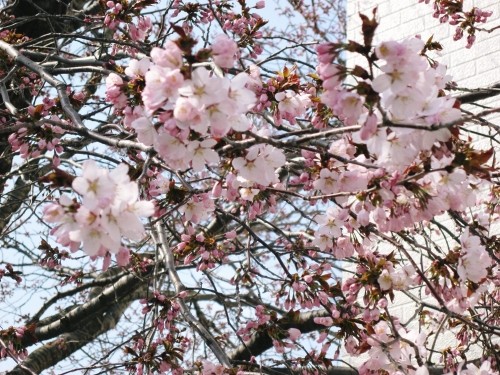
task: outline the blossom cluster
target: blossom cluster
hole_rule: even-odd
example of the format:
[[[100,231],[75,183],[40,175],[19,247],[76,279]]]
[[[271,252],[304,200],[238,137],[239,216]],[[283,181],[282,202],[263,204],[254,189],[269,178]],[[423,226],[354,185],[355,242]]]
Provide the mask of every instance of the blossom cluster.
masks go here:
[[[107,11],[103,22],[105,26],[111,30],[118,30],[120,25],[124,24],[128,36],[132,41],[141,42],[147,38],[152,27],[152,20],[147,16],[138,16],[135,24],[133,19],[131,19],[130,14],[136,13],[143,5],[139,3],[131,6],[127,2],[119,0],[116,1],[112,0],[108,0],[105,4],[107,8]],[[114,36],[118,39],[121,35],[116,31]]]
[[[190,166],[196,171],[201,171],[205,165],[216,165],[219,161],[219,156],[213,149],[217,143],[217,139],[224,136],[231,131],[246,131],[252,126],[244,114],[254,106],[256,99],[254,93],[246,87],[252,80],[247,73],[239,73],[231,80],[223,76],[217,76],[204,67],[199,67],[192,70],[189,79],[180,71],[183,66],[183,51],[173,42],[166,42],[163,48],[153,48],[150,58],[132,61],[125,71],[130,80],[144,80],[145,85],[141,94],[143,106],[129,107],[127,102],[126,89],[127,85],[119,75],[113,73],[109,75],[106,81],[107,87],[107,98],[118,108],[124,109],[125,117],[124,122],[136,132],[139,141],[148,146],[152,146],[169,166],[176,169],[186,169]],[[236,51],[234,45],[223,36],[214,41],[214,61],[225,67],[232,65]]]
[[[58,103],[48,96],[42,99],[42,103],[35,106],[29,106],[26,111],[17,122],[18,125],[26,125],[21,127],[17,131],[10,134],[8,138],[9,143],[14,151],[18,151],[21,157],[25,159],[38,157],[42,155],[52,155],[52,161],[54,166],[58,166],[60,162],[59,155],[64,151],[59,141],[66,131],[63,127],[68,123],[60,119],[57,115],[53,114],[54,110]],[[85,96],[83,92],[67,92],[72,101],[78,102],[82,101]],[[30,126],[30,122],[35,124],[42,123],[41,126]]]
[[[16,360],[23,360],[27,358],[28,354],[27,350],[20,345],[21,340],[25,335],[28,336],[33,333],[26,327],[9,327],[9,328],[0,330],[0,359],[9,358],[13,358]]]
[[[102,257],[110,253],[115,255],[119,264],[128,264],[129,250],[122,245],[122,236],[134,241],[140,241],[145,235],[145,230],[140,218],[152,216],[155,210],[153,202],[139,200],[139,190],[136,182],[131,181],[127,173],[129,169],[125,164],[121,164],[112,171],[99,167],[93,160],[83,162],[83,171],[82,176],[76,177],[71,184],[74,191],[79,194],[81,201],[77,201],[66,195],[62,195],[57,203],[51,203],[44,207],[43,219],[47,222],[58,225],[50,232],[57,237],[57,242],[75,251],[81,246],[83,251],[90,257]]]
[[[480,238],[477,236],[470,235],[468,229],[461,235],[461,250],[459,264],[457,271],[461,280],[464,281],[469,280],[477,284],[482,282],[488,276],[488,269],[492,264],[492,260],[484,246],[481,245]]]
[[[337,52],[332,44],[318,46],[319,62],[318,73],[322,81],[321,101],[330,108],[333,114],[346,125],[362,124],[360,131],[333,141],[328,152],[341,160],[329,161],[328,165],[322,164],[313,177],[312,186],[327,196],[336,197],[337,201],[351,208],[356,215],[356,221],[339,211],[329,219],[319,215],[317,222],[321,225],[316,232],[313,244],[320,247],[321,251],[336,249],[335,242],[339,243],[340,229],[344,227],[348,232],[373,223],[383,232],[396,231],[413,227],[415,223],[424,222],[451,209],[461,211],[476,204],[476,195],[472,188],[477,181],[460,168],[449,168],[454,161],[451,152],[445,144],[453,137],[450,129],[461,117],[461,112],[456,106],[455,99],[444,94],[445,85],[451,79],[446,74],[446,67],[435,63],[431,66],[421,54],[425,44],[420,38],[414,38],[399,42],[384,42],[375,47],[375,52],[381,64],[379,73],[374,73],[374,79],[365,78],[358,86],[369,84],[379,99],[365,96],[345,84],[343,78],[349,70],[333,62]],[[425,174],[411,184],[405,184],[406,172],[410,166],[418,166],[428,162],[435,171]],[[342,251],[334,250],[340,258],[353,252],[352,246],[342,246]],[[376,187],[375,192],[359,196],[354,200],[346,198],[350,194],[355,194]],[[302,153],[312,165],[318,165],[317,155]],[[360,143],[366,145],[367,153],[358,151]],[[440,154],[431,153],[432,149],[440,149]],[[357,67],[359,76],[367,76],[367,72],[360,74]],[[342,159],[352,161],[345,164]]]
[[[438,18],[441,23],[445,23],[447,22],[451,25],[457,25],[453,39],[456,41],[462,39],[465,29],[468,32],[466,48],[471,48],[476,40],[475,32],[477,31],[476,23],[486,23],[493,13],[493,11],[481,9],[477,7],[473,7],[468,11],[464,11],[462,1],[458,2],[445,1],[441,0],[434,0],[434,10],[433,17]],[[419,2],[425,2],[427,5],[431,0],[419,0]]]
[[[366,341],[371,347],[368,353],[370,359],[364,363],[359,370],[361,374],[366,374],[370,371],[386,370],[391,373],[398,371],[398,365],[401,368],[407,368],[412,366],[412,359],[416,357],[421,358],[425,358],[427,351],[425,347],[426,334],[417,330],[408,330],[396,324],[397,333],[392,332],[393,328],[385,321],[382,320],[373,326],[373,332],[370,336],[366,338]]]
[[[334,114],[349,125],[360,123],[365,123],[356,140],[366,144],[370,153],[376,156],[376,164],[387,169],[401,169],[412,163],[421,151],[428,150],[437,142],[447,141],[452,133],[444,127],[431,132],[425,128],[453,123],[461,117],[461,111],[455,107],[455,99],[441,94],[450,78],[446,74],[446,67],[442,65],[430,66],[425,58],[420,55],[425,43],[417,37],[400,42],[393,41],[380,43],[375,49],[377,57],[386,64],[380,67],[381,73],[375,77],[371,83],[372,88],[379,94],[384,113],[368,109],[364,106],[365,100],[363,96],[344,87],[340,78],[341,69],[333,63],[321,63],[318,68],[319,75],[323,80],[323,93],[320,100],[331,108]],[[393,124],[411,124],[413,128],[390,127],[377,128],[377,125],[385,115]],[[325,52],[324,47],[320,47],[319,52]],[[329,54],[327,49],[325,54],[327,59]]]

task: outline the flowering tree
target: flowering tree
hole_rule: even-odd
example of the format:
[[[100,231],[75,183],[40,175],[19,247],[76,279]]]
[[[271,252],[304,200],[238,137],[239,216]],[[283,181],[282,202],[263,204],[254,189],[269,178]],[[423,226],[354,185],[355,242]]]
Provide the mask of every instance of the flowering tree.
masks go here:
[[[36,374],[55,367],[58,373],[115,373],[290,374],[294,373],[369,374],[499,374],[499,270],[500,244],[497,231],[500,210],[496,146],[498,125],[488,117],[500,109],[467,106],[498,94],[498,87],[462,93],[436,58],[439,41],[419,37],[373,44],[379,21],[375,13],[362,16],[363,43],[343,40],[343,2],[323,1],[282,3],[277,12],[289,21],[288,27],[268,24],[261,15],[265,10],[265,1],[115,1],[85,2],[17,0],[4,5],[1,15],[0,203],[2,320],[0,335],[0,355],[9,365],[9,374]],[[491,13],[477,8],[467,9],[461,1],[434,1],[435,17],[456,27],[456,40],[466,35],[468,49],[475,40]],[[403,319],[391,307],[402,300],[410,301],[414,311]],[[353,55],[360,64],[353,66],[342,62]],[[446,347],[441,344],[443,336],[451,336]],[[348,365],[355,356],[360,366]]]

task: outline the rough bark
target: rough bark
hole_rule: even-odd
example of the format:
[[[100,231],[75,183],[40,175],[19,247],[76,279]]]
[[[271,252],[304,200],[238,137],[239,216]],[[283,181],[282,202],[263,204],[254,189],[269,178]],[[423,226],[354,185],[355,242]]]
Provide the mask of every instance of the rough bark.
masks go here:
[[[70,14],[71,5],[71,0],[17,0],[11,2],[11,7],[7,8],[7,13],[16,17],[11,25],[19,32],[31,38],[36,38],[52,32],[64,32],[74,30],[81,24],[81,20],[75,15]]]
[[[45,344],[31,353],[23,362],[8,373],[18,375],[37,374],[55,365],[68,357],[87,344],[95,340],[98,336],[111,330],[118,324],[120,318],[133,301],[144,296],[147,292],[147,278],[130,275],[124,275],[108,287],[96,287],[91,291],[88,302],[71,310],[59,317],[50,317],[39,322],[40,327],[35,329],[33,335],[25,335],[26,340],[22,343],[27,346],[33,344],[38,339],[51,339],[57,337],[56,339]],[[121,270],[114,268],[102,273],[101,278],[106,278],[117,274]]]
[[[249,361],[252,356],[257,356],[263,353],[273,347],[272,338],[265,332],[257,332],[248,343],[237,348],[230,356],[233,361]],[[280,325],[281,330],[287,330],[291,328],[298,328],[303,333],[307,333],[325,328],[325,326],[314,323],[314,318],[328,316],[328,312],[324,310],[320,311],[315,311],[306,313],[302,313],[299,317],[290,321],[283,320],[283,321]]]
[[[114,328],[125,311],[129,306],[131,301],[127,299],[123,299],[112,304],[108,304],[105,310],[100,312],[100,314],[92,314],[81,329],[77,329],[73,331],[62,334],[57,339],[45,344],[31,353],[23,362],[8,373],[10,375],[27,375],[38,374],[44,370],[52,367],[95,339],[100,335]]]

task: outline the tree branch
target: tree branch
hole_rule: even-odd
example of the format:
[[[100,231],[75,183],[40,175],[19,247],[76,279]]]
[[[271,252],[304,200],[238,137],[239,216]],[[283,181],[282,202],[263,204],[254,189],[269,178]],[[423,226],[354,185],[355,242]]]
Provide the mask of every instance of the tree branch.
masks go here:
[[[82,328],[61,335],[55,340],[42,346],[31,353],[21,364],[17,366],[11,371],[6,374],[11,375],[31,375],[33,372],[37,374],[61,361],[95,339],[100,335],[114,328],[117,324],[119,320],[134,298],[120,298],[114,303],[106,305],[106,309],[102,310],[97,314],[92,314]],[[141,294],[136,292],[132,295],[137,296]]]
[[[177,299],[184,317],[188,323],[203,339],[222,365],[227,367],[231,367],[230,360],[227,355],[210,332],[194,317],[183,299],[178,297]],[[174,286],[176,294],[178,294],[186,290],[175,268],[175,261],[162,226],[161,222],[156,222],[155,227],[159,242],[159,246],[163,254],[165,265],[168,271],[170,279]]]
[[[250,340],[244,345],[240,345],[233,353],[229,354],[232,361],[249,361],[252,356],[257,356],[263,353],[273,347],[272,339],[267,332],[256,332]],[[318,310],[300,314],[298,318],[290,321],[284,319],[278,326],[283,330],[287,330],[291,328],[297,328],[303,333],[307,333],[327,328],[323,325],[317,324],[314,322],[314,318],[319,317],[325,317],[330,314],[325,310]]]

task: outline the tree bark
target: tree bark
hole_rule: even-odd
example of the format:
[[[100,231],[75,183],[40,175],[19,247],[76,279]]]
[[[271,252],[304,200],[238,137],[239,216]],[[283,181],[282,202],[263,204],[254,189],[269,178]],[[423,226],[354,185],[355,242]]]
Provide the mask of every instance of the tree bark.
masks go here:
[[[95,339],[100,335],[114,328],[125,311],[129,306],[131,301],[127,299],[126,298],[109,305],[106,310],[91,317],[82,328],[60,335],[57,339],[45,344],[31,353],[22,363],[6,374],[10,375],[27,375],[38,374],[44,370],[52,367]]]

